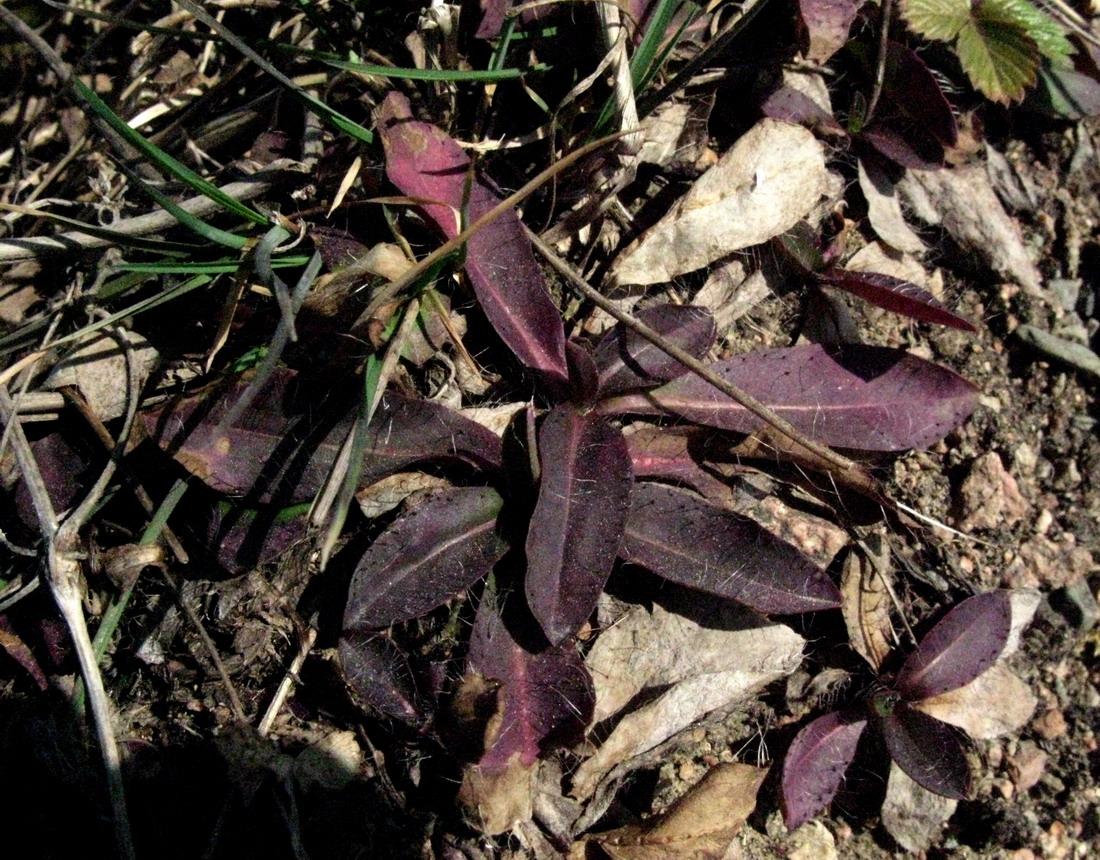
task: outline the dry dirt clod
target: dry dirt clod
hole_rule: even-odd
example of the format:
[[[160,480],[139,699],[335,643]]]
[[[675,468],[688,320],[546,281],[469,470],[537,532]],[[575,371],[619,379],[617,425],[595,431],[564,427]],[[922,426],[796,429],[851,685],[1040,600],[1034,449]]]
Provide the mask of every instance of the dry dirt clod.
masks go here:
[[[972,463],[970,471],[959,490],[957,523],[960,530],[967,532],[979,529],[989,529],[1013,526],[1029,513],[1030,506],[1021,493],[1016,480],[1005,468],[1000,456],[995,452],[990,452],[979,457]]]

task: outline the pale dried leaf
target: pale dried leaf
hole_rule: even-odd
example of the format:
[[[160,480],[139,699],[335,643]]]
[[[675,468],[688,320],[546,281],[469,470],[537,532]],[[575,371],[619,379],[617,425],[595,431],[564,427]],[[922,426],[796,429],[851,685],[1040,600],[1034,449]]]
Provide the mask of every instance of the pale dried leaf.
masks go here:
[[[689,117],[690,107],[686,102],[670,102],[645,120],[643,124],[644,139],[638,154],[639,162],[665,166],[676,156],[681,137],[684,132]]]
[[[440,477],[420,472],[401,472],[386,477],[358,491],[355,496],[363,515],[369,519],[378,517],[396,508],[415,493],[441,489],[447,489],[453,486],[450,482]]]
[[[354,731],[333,731],[298,754],[294,763],[294,776],[306,787],[314,786],[331,790],[338,790],[346,787],[359,773],[364,763],[364,754]]]
[[[765,685],[792,672],[800,662],[804,641],[792,629],[759,619],[755,627],[717,631],[725,634],[709,640],[713,647],[722,641],[721,654],[692,654],[694,658],[712,669],[678,682],[656,699],[622,719],[596,753],[581,765],[575,776],[571,793],[580,800],[591,796],[605,775],[637,756],[659,745],[707,714],[746,699]],[[723,654],[728,668],[714,672]]]
[[[925,244],[906,222],[901,207],[894,183],[886,173],[876,158],[861,158],[858,162],[858,174],[860,187],[868,204],[868,218],[875,233],[886,243],[899,251],[915,254],[925,251]]]
[[[127,373],[127,362],[124,350],[114,337],[104,334],[95,334],[83,340],[54,367],[44,383],[45,388],[56,389],[66,386],[73,386],[79,389],[94,413],[105,423],[125,414],[130,386]],[[137,388],[141,387],[158,360],[158,353],[141,335],[129,330],[119,330],[130,346],[137,375]]]
[[[837,860],[838,854],[834,837],[830,830],[819,820],[811,820],[802,825],[790,836],[789,840],[791,847],[786,853],[787,860]]]
[[[485,427],[498,436],[502,436],[505,430],[516,414],[528,405],[524,402],[513,402],[492,406],[485,406],[473,407],[457,410],[462,416],[475,422]]]
[[[871,559],[858,549],[854,550],[845,561],[841,579],[842,611],[852,648],[864,658],[876,673],[891,651],[894,638],[890,614],[890,600],[886,582],[883,577],[889,575],[889,551],[881,545],[875,559]]]
[[[1025,247],[1019,225],[1005,210],[993,189],[983,165],[975,164],[933,171],[909,170],[898,184],[902,196],[918,216],[932,225],[942,225],[962,246],[975,252],[998,274],[1017,283],[1032,295],[1041,295],[1042,276]]]
[[[778,275],[771,268],[761,269],[748,273],[745,255],[736,254],[710,267],[707,280],[693,299],[692,303],[709,309],[714,317],[716,328],[720,336],[728,330],[736,320],[749,313],[773,294],[769,274]]]
[[[1018,731],[1029,721],[1037,706],[1037,699],[1030,687],[1002,663],[998,663],[966,685],[941,695],[911,703],[913,707],[929,715],[963,729],[972,737],[978,739],[990,739]]]
[[[1002,659],[1013,654],[1018,650],[1020,643],[1020,638],[1024,630],[1031,622],[1042,599],[1041,593],[1035,589],[1022,589],[1014,589],[1010,595],[1011,615],[1011,626],[1008,640],[1001,654]]]
[[[458,796],[464,815],[471,826],[489,836],[499,835],[532,818],[534,783],[538,762],[525,766],[517,752],[503,769],[483,769],[476,765],[469,765],[465,768]]]
[[[787,69],[783,69],[781,86],[789,87],[810,99],[825,114],[832,116],[833,112],[831,97],[823,76],[816,72]]]
[[[709,170],[705,173],[657,224],[650,228],[617,259],[611,278],[617,284],[649,284],[663,282],[703,267],[739,249],[759,244],[789,229],[812,210],[831,185],[821,144],[805,128],[764,118],[746,134]]]
[[[886,795],[881,812],[883,825],[893,838],[907,851],[920,852],[927,849],[940,838],[944,826],[956,809],[958,801],[935,794],[920,786],[895,764],[891,763]]]
[[[735,667],[729,651],[731,632],[752,625],[760,616],[745,607],[725,601],[713,601],[697,608],[707,614],[701,619],[697,611],[692,619],[667,610],[658,603],[651,610],[641,605],[633,606],[622,619],[601,634],[586,657],[586,664],[595,681],[596,701],[593,722],[598,723],[617,713],[641,691],[649,687],[668,686],[697,675],[724,671]]]

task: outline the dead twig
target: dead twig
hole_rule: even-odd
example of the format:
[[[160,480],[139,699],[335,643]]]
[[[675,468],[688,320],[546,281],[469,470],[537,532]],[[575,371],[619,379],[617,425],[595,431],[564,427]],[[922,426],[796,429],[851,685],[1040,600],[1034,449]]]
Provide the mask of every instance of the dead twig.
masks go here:
[[[302,666],[312,649],[317,637],[317,632],[311,624],[305,631],[299,631],[299,648],[292,662],[275,693],[258,726],[257,731],[260,737],[266,737],[270,732],[278,715],[296,682]]]

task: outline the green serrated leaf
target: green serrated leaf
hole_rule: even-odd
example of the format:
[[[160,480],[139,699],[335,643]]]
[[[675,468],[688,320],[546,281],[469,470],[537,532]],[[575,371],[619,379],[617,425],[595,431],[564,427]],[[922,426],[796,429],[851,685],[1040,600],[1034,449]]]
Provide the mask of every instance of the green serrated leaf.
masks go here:
[[[1064,29],[1047,14],[1026,0],[983,0],[974,9],[974,16],[980,19],[991,17],[1001,21],[1012,21],[1021,25],[1030,37],[1035,40],[1040,53],[1045,57],[1056,62],[1065,61],[1075,52],[1067,37]]]
[[[902,4],[902,14],[909,28],[916,33],[926,38],[947,41],[954,39],[971,19],[971,6],[969,0],[905,0]]]
[[[982,14],[966,24],[959,33],[956,48],[962,66],[974,87],[991,100],[1006,103],[1022,98],[1027,88],[1036,82],[1040,53],[1036,41],[1028,34],[1025,28],[1015,21],[999,19],[987,9],[983,9]]]

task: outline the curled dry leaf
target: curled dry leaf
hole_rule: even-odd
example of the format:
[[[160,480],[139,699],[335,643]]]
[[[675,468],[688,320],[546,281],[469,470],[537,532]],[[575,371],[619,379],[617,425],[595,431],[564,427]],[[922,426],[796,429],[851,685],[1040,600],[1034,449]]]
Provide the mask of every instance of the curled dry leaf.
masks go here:
[[[766,118],[757,124],[708,170],[657,224],[650,228],[617,259],[610,277],[615,284],[649,284],[663,282],[701,268],[739,249],[766,242],[806,216],[831,186],[822,145],[804,128]]]
[[[42,692],[49,688],[49,681],[34,655],[33,651],[11,627],[5,614],[0,614],[0,648],[28,672]]]
[[[902,196],[916,215],[930,225],[941,225],[965,248],[973,251],[993,270],[1023,287],[1030,294],[1041,295],[1042,276],[1025,247],[1018,222],[1008,215],[993,189],[983,164],[974,164],[943,170],[909,170],[897,185]]]
[[[414,494],[427,491],[449,489],[452,485],[443,478],[422,472],[399,472],[388,476],[358,491],[355,497],[361,511],[366,518],[374,519],[394,510]]]
[[[594,680],[596,701],[593,721],[597,724],[616,715],[644,690],[665,688],[696,676],[722,672],[735,667],[728,649],[733,644],[745,644],[734,633],[748,630],[760,623],[760,616],[745,607],[721,601],[700,604],[683,591],[677,600],[673,591],[662,595],[669,607],[656,603],[651,608],[635,606],[599,636],[586,657],[586,664]]]
[[[898,251],[911,254],[919,254],[925,250],[925,244],[905,220],[894,181],[889,176],[878,158],[864,156],[857,161],[859,184],[868,205],[868,218],[875,233],[883,241]]]
[[[880,540],[874,561],[856,547],[845,560],[841,581],[842,612],[848,632],[850,644],[870,665],[877,672],[891,652],[894,639],[890,613],[890,598],[884,577],[889,576],[889,551]]]
[[[731,842],[755,808],[757,793],[768,770],[739,763],[727,762],[716,765],[686,794],[660,814],[639,824],[631,825],[600,834],[593,839],[614,860],[722,860]]]

